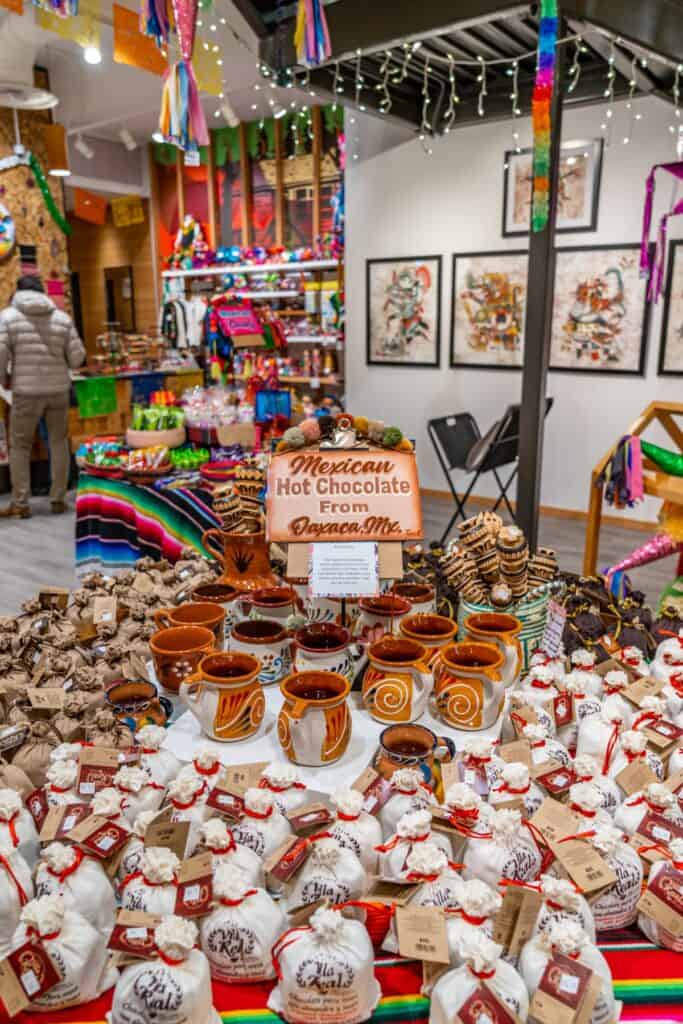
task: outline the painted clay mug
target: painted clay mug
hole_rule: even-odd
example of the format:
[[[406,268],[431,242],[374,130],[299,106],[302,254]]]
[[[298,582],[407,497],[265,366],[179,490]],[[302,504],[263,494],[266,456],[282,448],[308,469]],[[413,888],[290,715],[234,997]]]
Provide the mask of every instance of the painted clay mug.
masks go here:
[[[339,673],[352,683],[355,675],[355,665],[349,649],[350,634],[347,629],[332,623],[313,623],[302,627],[295,633],[293,657],[295,670],[299,672],[309,670],[323,670]]]
[[[391,592],[406,599],[411,603],[413,614],[422,613],[432,613],[436,612],[436,600],[434,587],[430,584],[425,583],[403,582],[395,582],[391,588]]]
[[[362,692],[363,705],[376,720],[382,722],[412,722],[419,718],[426,708],[433,685],[433,679],[425,660],[427,652],[423,645],[407,637],[385,636],[370,644],[368,651],[368,666],[363,677]]]
[[[350,688],[350,682],[338,673],[314,670],[294,673],[282,682],[280,687],[284,700],[278,719],[278,739],[287,758],[294,763],[306,766],[321,766],[339,760],[347,748],[351,733],[351,716],[347,701]]]
[[[242,595],[239,604],[243,618],[265,618],[275,621],[279,621],[283,626],[299,609],[298,595],[292,586],[285,586],[281,587],[264,588]]]
[[[204,734],[213,740],[231,742],[246,739],[257,731],[263,719],[265,710],[265,699],[258,677],[261,666],[258,659],[248,654],[222,652],[209,655],[201,660],[197,672],[180,685],[179,698],[197,720]]]
[[[227,583],[242,591],[248,591],[277,586],[277,581],[270,567],[269,550],[264,531],[240,534],[227,532],[214,528],[205,532],[202,536],[202,544],[213,556],[223,563],[224,570],[219,582]]]
[[[142,680],[133,680],[121,679],[113,682],[106,689],[104,700],[119,720],[135,732],[147,725],[157,725],[164,726],[173,713],[173,704],[168,698],[159,695],[157,688],[153,683]]]
[[[193,601],[204,603],[208,602],[223,608],[225,613],[224,628],[224,636],[226,641],[234,625],[240,617],[236,600],[239,594],[236,588],[228,584],[222,583],[201,583],[194,587],[191,592]]]
[[[346,598],[343,606],[341,598],[325,597],[306,597],[304,604],[305,617],[308,623],[335,623],[344,625],[353,630],[360,614],[359,600],[354,598]],[[342,612],[344,613],[346,621],[342,624]]]
[[[378,748],[372,760],[372,766],[379,774],[388,779],[398,770],[404,768],[415,768],[421,772],[425,781],[435,792],[438,800],[443,798],[440,764],[452,761],[456,752],[455,744],[450,738],[438,736],[425,726],[414,724],[396,724],[385,728],[380,735]]]
[[[164,628],[188,626],[195,626],[207,628],[213,632],[217,642],[222,646],[224,638],[224,631],[225,611],[221,606],[211,602],[188,602],[175,607],[163,608],[154,611],[153,616],[158,629]]]
[[[469,614],[464,621],[464,639],[492,644],[500,650],[504,659],[501,674],[506,688],[514,686],[519,679],[523,663],[523,652],[518,638],[522,625],[519,619],[507,613],[491,612]]]
[[[455,728],[469,730],[478,730],[490,727],[496,722],[503,708],[505,687],[502,678],[503,656],[495,645],[476,642],[463,642],[449,645],[441,651],[434,667],[434,683],[433,700],[436,711],[447,724]]]
[[[181,683],[197,669],[199,663],[204,656],[216,648],[216,637],[210,629],[197,626],[182,626],[159,630],[150,639],[150,647],[152,652],[157,678],[160,684],[170,691],[178,692]]]
[[[441,649],[454,641],[459,627],[455,621],[444,616],[429,612],[409,615],[400,622],[400,634],[422,644],[427,650],[426,663],[431,666]]]
[[[354,634],[361,639],[374,637],[375,632],[396,633],[402,618],[411,613],[412,607],[408,599],[391,594],[384,594],[376,597],[362,598],[359,601],[360,614],[354,628]]]
[[[249,654],[257,658],[261,663],[259,678],[261,684],[266,685],[278,682],[291,672],[291,642],[288,632],[281,622],[268,619],[246,619],[239,622],[233,627],[229,641],[229,650]]]

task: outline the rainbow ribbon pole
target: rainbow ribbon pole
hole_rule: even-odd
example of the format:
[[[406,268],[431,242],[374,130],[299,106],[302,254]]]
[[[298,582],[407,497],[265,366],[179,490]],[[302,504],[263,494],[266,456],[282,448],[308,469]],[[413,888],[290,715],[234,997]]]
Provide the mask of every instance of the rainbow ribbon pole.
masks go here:
[[[322,0],[299,0],[294,39],[298,63],[307,66],[316,66],[328,59],[331,55],[331,45],[327,23]]]
[[[542,231],[547,225],[549,210],[551,118],[550,113],[553,90],[558,28],[557,0],[541,0],[541,14],[539,31],[537,71],[532,98],[533,151],[533,189],[532,228],[534,232]]]

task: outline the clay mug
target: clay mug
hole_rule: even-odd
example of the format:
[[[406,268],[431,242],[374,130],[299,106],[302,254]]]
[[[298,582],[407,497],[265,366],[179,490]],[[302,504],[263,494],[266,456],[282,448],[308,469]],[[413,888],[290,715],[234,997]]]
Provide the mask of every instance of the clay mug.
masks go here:
[[[251,655],[242,653],[217,652],[204,657],[199,664],[198,670],[180,685],[179,698],[198,721],[203,733],[213,740],[224,742],[233,742],[245,739],[256,733],[263,719],[265,710],[265,698],[258,678],[261,667],[259,660]]]
[[[397,582],[393,584],[390,592],[406,599],[411,603],[413,614],[420,613],[432,613],[436,612],[436,602],[435,589],[431,584],[410,582]]]
[[[354,598],[346,598],[343,607],[341,598],[327,597],[306,597],[304,604],[304,609],[307,622],[312,623],[335,623],[344,625],[353,630],[360,614],[359,601]],[[344,611],[346,622],[342,623],[342,607]]]
[[[146,725],[157,725],[164,726],[173,713],[173,703],[167,698],[159,695],[156,687],[152,682],[121,679],[113,682],[107,687],[104,697],[105,704],[109,706],[119,720],[126,724],[134,733]]]
[[[239,606],[243,618],[267,618],[285,625],[288,619],[299,610],[298,596],[293,587],[287,586],[264,588],[243,594],[239,602]]]
[[[362,704],[376,720],[382,722],[412,722],[419,718],[425,710],[432,690],[433,679],[425,660],[427,653],[425,647],[417,641],[408,638],[387,635],[370,644],[368,651],[368,666],[364,674],[362,686]]]
[[[433,700],[436,711],[447,724],[455,728],[474,731],[490,727],[496,722],[503,708],[505,688],[502,677],[503,655],[493,644],[474,642],[463,642],[449,645],[441,651],[434,667],[434,681]]]
[[[268,619],[246,619],[234,624],[229,640],[229,650],[252,655],[260,661],[261,665],[259,680],[263,686],[278,682],[291,672],[291,642],[288,632],[280,621]]]
[[[285,701],[278,716],[278,738],[284,753],[289,760],[303,766],[321,766],[339,760],[347,748],[351,733],[351,716],[347,701],[350,688],[350,682],[338,673],[314,670],[293,673],[279,685]]]
[[[216,649],[216,635],[208,628],[196,626],[183,626],[162,629],[149,638],[158,682],[169,691],[178,692],[181,683],[196,670],[203,656]]]
[[[464,621],[464,639],[492,644],[500,650],[504,659],[501,674],[506,688],[512,687],[518,682],[523,664],[523,651],[518,637],[521,631],[522,625],[519,619],[507,613],[494,612],[472,613]]]
[[[435,613],[422,613],[412,614],[403,619],[400,624],[400,634],[422,644],[427,650],[426,663],[431,666],[442,648],[455,641],[458,629],[458,625],[454,620]]]
[[[162,608],[154,611],[153,616],[157,627],[164,628],[190,626],[204,627],[212,631],[218,644],[222,648],[224,640],[224,631],[225,611],[221,606],[211,602],[188,602],[172,608]]]
[[[443,799],[440,764],[452,761],[456,752],[455,744],[450,738],[438,736],[429,729],[421,725],[413,724],[397,724],[386,727],[380,734],[378,749],[373,757],[372,766],[379,774],[388,779],[400,768],[414,768],[421,771],[425,781],[435,792],[439,800]]]
[[[242,591],[248,591],[277,586],[277,580],[270,567],[269,549],[264,530],[251,533],[231,533],[213,528],[202,534],[202,544],[208,552],[223,563],[224,570],[219,582],[227,583]]]
[[[332,623],[313,623],[302,627],[294,634],[294,667],[297,672],[309,670],[323,670],[339,673],[352,683],[355,675],[355,665],[349,649],[350,634],[347,629]]]
[[[410,614],[412,610],[410,602],[405,598],[392,594],[383,594],[376,597],[361,598],[359,602],[360,614],[354,628],[354,634],[361,639],[366,638],[370,639],[380,628],[385,633],[397,633],[401,619]]]
[[[202,603],[208,602],[223,608],[225,613],[224,626],[224,637],[226,642],[233,626],[240,617],[236,600],[240,592],[235,587],[224,583],[201,583],[194,587],[191,592],[193,601]]]

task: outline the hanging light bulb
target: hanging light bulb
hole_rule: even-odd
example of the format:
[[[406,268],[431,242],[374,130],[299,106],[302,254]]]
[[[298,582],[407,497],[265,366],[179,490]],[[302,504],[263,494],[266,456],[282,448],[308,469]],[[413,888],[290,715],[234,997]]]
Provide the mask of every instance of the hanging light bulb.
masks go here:
[[[83,51],[83,57],[85,62],[91,65],[97,65],[101,63],[102,59],[102,55],[100,49],[94,45],[87,45]]]

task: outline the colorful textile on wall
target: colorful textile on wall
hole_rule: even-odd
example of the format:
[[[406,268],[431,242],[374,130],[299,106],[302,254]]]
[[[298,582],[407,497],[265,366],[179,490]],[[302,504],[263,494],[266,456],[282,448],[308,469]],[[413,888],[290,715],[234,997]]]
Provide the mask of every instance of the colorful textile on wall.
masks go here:
[[[159,129],[167,142],[175,144],[185,151],[194,151],[209,144],[208,131],[192,63],[192,56],[195,38],[198,0],[171,0],[181,55],[181,60],[168,68],[163,87]]]
[[[114,226],[118,228],[128,227],[145,222],[145,213],[141,197],[136,195],[113,198],[110,202]]]
[[[298,63],[309,67],[318,65],[330,58],[332,50],[328,28],[322,0],[299,0],[294,39]]]
[[[24,10],[23,0],[0,0],[0,8],[3,8],[17,14],[22,15]]]
[[[532,98],[533,150],[533,187],[532,228],[534,232],[542,231],[547,224],[549,213],[551,118],[550,111],[554,85],[554,73],[558,27],[557,6],[556,0],[542,0],[539,32],[537,69]]]
[[[670,211],[661,218],[654,248],[650,245],[650,233],[654,196],[656,170],[662,169],[679,179],[683,179],[683,161],[653,165],[646,180],[646,192],[643,216],[643,225],[641,239],[640,274],[649,280],[648,299],[658,301],[663,289],[664,270],[666,257],[666,246],[668,223],[669,218],[683,213],[683,199],[679,200]]]

